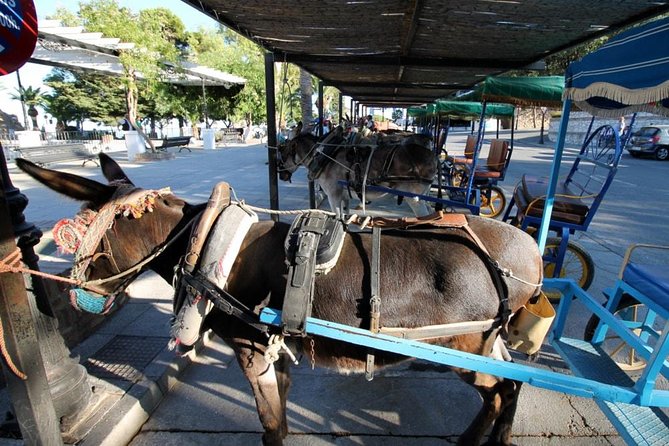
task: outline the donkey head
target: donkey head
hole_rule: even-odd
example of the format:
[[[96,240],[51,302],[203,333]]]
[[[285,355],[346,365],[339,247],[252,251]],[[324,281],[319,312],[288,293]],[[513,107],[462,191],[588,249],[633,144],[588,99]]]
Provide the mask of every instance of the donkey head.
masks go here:
[[[296,171],[300,164],[296,160],[298,148],[298,141],[294,138],[284,142],[279,145],[278,154],[278,167],[280,180],[291,182],[292,174]]]
[[[16,159],[16,165],[30,176],[56,192],[84,203],[81,210],[74,219],[63,219],[54,226],[54,240],[66,252],[75,254],[71,278],[80,282],[69,294],[75,306],[96,313],[103,313],[109,310],[116,294],[141,272],[141,262],[146,259],[169,238],[170,234],[183,218],[185,209],[189,205],[166,190],[153,191],[136,188],[119,166],[110,156],[101,153],[99,157],[102,171],[109,184],[105,184],[76,175],[43,168],[23,159]]]

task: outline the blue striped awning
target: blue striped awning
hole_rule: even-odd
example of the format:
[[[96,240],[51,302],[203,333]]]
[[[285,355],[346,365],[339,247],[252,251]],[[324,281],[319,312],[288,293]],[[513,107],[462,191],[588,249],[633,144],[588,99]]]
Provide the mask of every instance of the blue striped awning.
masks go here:
[[[595,115],[614,117],[637,111],[644,111],[669,116],[669,17],[631,29],[616,36],[598,49],[580,60],[569,65],[565,75],[565,84],[564,99],[571,99],[578,107]]]

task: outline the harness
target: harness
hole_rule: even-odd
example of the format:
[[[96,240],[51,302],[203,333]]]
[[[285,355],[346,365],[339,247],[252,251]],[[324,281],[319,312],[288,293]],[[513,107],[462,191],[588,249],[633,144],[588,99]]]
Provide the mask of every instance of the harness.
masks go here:
[[[491,257],[484,245],[469,226],[464,214],[445,214],[440,212],[427,217],[396,219],[351,217],[345,224],[358,224],[361,230],[372,230],[370,322],[369,330],[412,339],[425,339],[498,329],[505,338],[510,312],[508,289],[504,280],[505,272]],[[457,241],[475,252],[486,266],[498,294],[499,304],[496,318],[486,321],[477,321],[407,329],[381,326],[380,263],[381,232],[408,230],[433,232],[436,228],[457,235]],[[141,268],[159,255],[195,221],[198,225],[192,230],[190,246],[175,274],[176,290],[171,345],[191,345],[198,339],[204,318],[213,306],[270,336],[270,327],[260,322],[255,312],[226,291],[227,279],[248,230],[257,220],[257,215],[241,204],[231,204],[229,186],[221,182],[214,190],[206,208],[199,217],[192,220],[179,230],[178,234],[136,265],[109,278],[81,283],[82,288],[92,289],[95,284],[126,277],[121,286],[134,278]],[[306,320],[310,315],[316,275],[328,273],[335,265],[344,241],[344,223],[321,212],[311,211],[297,217],[292,225],[285,242],[288,276],[283,308],[282,335],[305,336]],[[74,220],[61,220],[54,232],[54,238],[63,249],[75,250],[75,265],[72,276],[81,280],[106,232],[118,214],[139,218],[152,210],[155,198],[170,192],[166,189],[156,191],[136,191],[112,201],[96,213],[92,211],[81,212]],[[107,313],[113,303],[113,294],[106,298],[94,297],[94,306],[77,297],[73,303],[88,311]],[[374,357],[368,355],[368,378],[373,377]],[[281,337],[271,347],[275,350],[285,346]],[[104,250],[96,256],[104,255],[113,257],[113,253]]]

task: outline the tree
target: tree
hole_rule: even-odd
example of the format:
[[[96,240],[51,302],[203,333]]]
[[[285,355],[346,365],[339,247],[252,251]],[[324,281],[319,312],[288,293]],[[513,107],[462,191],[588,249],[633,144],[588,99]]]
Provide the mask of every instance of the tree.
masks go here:
[[[20,100],[23,106],[28,106],[27,113],[32,122],[32,130],[39,130],[36,117],[38,116],[38,112],[36,106],[42,106],[45,101],[43,93],[41,92],[41,88],[34,88],[31,86],[26,87],[20,87],[16,88],[16,92],[11,94],[11,97],[16,100]],[[26,128],[30,128],[30,123],[26,122]]]
[[[62,69],[54,69],[45,77],[45,82],[53,91],[44,95],[45,102],[44,107],[46,111],[55,117],[59,128],[64,128],[66,123],[73,120],[80,122],[87,118],[92,120],[110,125],[116,125],[120,117],[124,116],[126,112],[123,85],[117,82],[110,82],[110,77],[87,73],[77,73]]]
[[[125,42],[131,42],[135,44],[134,48],[120,51],[119,57],[124,69],[123,83],[125,88],[126,118],[130,123],[149,144],[152,150],[156,151],[154,145],[137,124],[139,98],[140,94],[139,79],[142,79],[142,88],[150,91],[160,79],[166,63],[179,67],[179,58],[183,50],[183,45],[186,40],[184,26],[178,17],[168,10],[163,8],[144,10],[137,15],[132,13],[128,8],[121,8],[115,0],[94,0],[89,3],[80,5],[79,16],[88,31],[101,32],[106,36],[119,38]]]
[[[202,29],[189,34],[188,41],[191,57],[196,63],[211,67],[240,76],[246,79],[246,85],[232,100],[231,104],[234,105],[230,118],[237,119],[244,119],[247,125],[263,122],[266,118],[266,114],[264,66],[264,50],[253,42],[244,38],[224,27],[220,27],[217,31]]]
[[[301,120],[305,124],[311,120],[313,116],[313,110],[312,97],[313,93],[312,84],[312,77],[309,72],[303,69],[300,69],[300,79],[299,83],[300,87],[300,98]]]

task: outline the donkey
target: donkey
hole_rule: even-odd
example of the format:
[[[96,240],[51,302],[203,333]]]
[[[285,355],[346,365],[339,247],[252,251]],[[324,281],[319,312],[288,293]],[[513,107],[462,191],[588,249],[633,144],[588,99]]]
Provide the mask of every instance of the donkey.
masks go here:
[[[290,181],[292,174],[301,166],[305,166],[309,171],[309,177],[318,181],[327,196],[332,211],[336,213],[347,212],[349,192],[339,181],[344,180],[348,181],[356,191],[360,199],[373,200],[386,195],[382,192],[370,191],[362,192],[367,184],[377,185],[417,194],[427,194],[437,171],[436,157],[424,144],[418,135],[402,138],[395,136],[378,135],[374,144],[364,144],[350,145],[344,140],[342,127],[338,127],[320,144],[316,137],[308,133],[302,133],[280,146],[279,177],[285,181]],[[416,216],[423,216],[431,213],[430,208],[423,202],[413,198],[406,201]]]
[[[380,268],[381,322],[383,326],[411,328],[466,321],[488,320],[497,317],[500,308],[499,281],[506,287],[510,311],[515,312],[530,299],[538,295],[543,271],[541,258],[534,240],[522,230],[495,220],[466,215],[470,231],[478,236],[491,258],[513,271],[513,277],[494,278],[480,252],[473,249],[466,236],[452,229],[431,229],[416,231],[384,231],[381,246]],[[15,160],[19,168],[48,187],[66,196],[85,202],[82,210],[87,216],[108,215],[105,210],[142,197],[143,202],[150,203],[150,212],[118,212],[111,223],[89,227],[102,228],[98,244],[90,243],[85,265],[74,264],[88,283],[97,280],[96,293],[108,300],[121,290],[145,268],[151,269],[170,283],[177,265],[187,251],[190,237],[185,227],[199,218],[206,204],[192,205],[165,190],[148,191],[135,187],[117,163],[101,152],[100,165],[108,184],[72,174],[42,168],[26,160]],[[286,406],[290,384],[289,361],[283,353],[274,364],[264,360],[268,339],[254,325],[215,309],[206,316],[203,329],[211,329],[233,348],[237,360],[253,391],[260,420],[265,431],[261,439],[265,445],[281,445],[288,432]],[[283,243],[290,227],[286,223],[262,220],[251,225],[230,271],[226,290],[256,316],[263,307],[282,308],[288,271]],[[345,234],[339,261],[328,274],[315,278],[312,317],[369,329],[370,274],[372,235],[362,231]],[[456,373],[479,392],[483,400],[482,408],[458,441],[465,446],[479,444],[490,427],[489,442],[496,444],[509,444],[521,383],[474,371],[455,369]],[[298,338],[317,364],[353,373],[364,370],[367,349],[326,338]],[[440,337],[428,342],[486,356],[499,356],[501,327],[496,326],[484,332]],[[394,353],[375,352],[378,368],[404,359]],[[131,272],[128,276],[121,277],[120,272]]]

